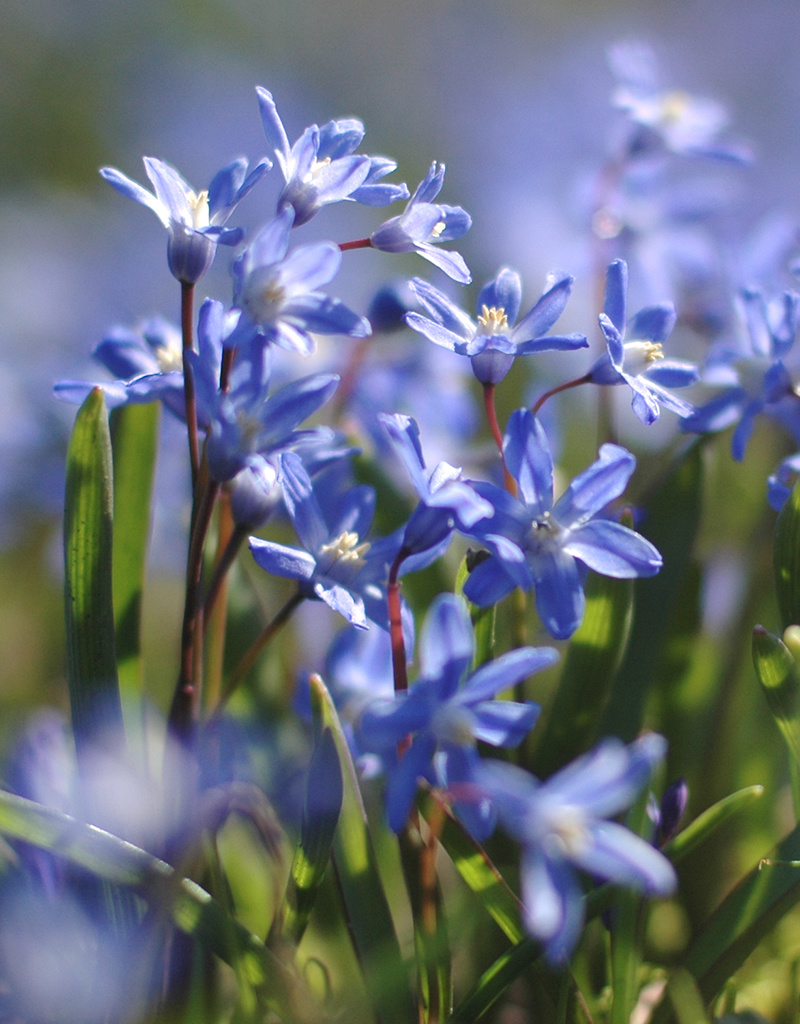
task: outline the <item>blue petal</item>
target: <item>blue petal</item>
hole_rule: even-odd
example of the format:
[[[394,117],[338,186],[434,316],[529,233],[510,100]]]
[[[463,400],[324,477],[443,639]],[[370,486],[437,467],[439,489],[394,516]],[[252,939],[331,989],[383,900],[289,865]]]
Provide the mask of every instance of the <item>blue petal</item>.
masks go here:
[[[514,324],[518,315],[521,298],[521,283],[519,274],[504,266],[498,273],[497,276],[482,288],[477,299],[477,309],[480,314],[484,305],[489,308],[503,309],[510,325]]]
[[[643,839],[621,825],[605,821],[591,827],[591,843],[574,855],[573,860],[576,865],[598,877],[623,885],[656,893],[662,896],[670,895],[676,889],[677,881],[675,871],[666,857]]]
[[[557,639],[566,639],[574,633],[583,619],[585,603],[581,577],[574,559],[560,550],[539,554],[530,564],[535,580],[535,594],[537,611],[542,622],[550,634]]]
[[[420,662],[422,675],[429,679],[443,678],[445,682],[444,698],[453,695],[462,676],[472,662],[475,646],[472,624],[465,602],[454,594],[444,593],[436,598],[428,611],[420,638]]]
[[[323,544],[330,540],[330,533],[321,509],[314,493],[311,481],[298,455],[292,452],[283,452],[279,460],[279,479],[286,507],[299,538],[308,551],[318,555]]]
[[[565,528],[581,524],[600,511],[623,492],[636,466],[635,457],[623,447],[612,444],[603,444],[600,449],[597,460],[573,480],[565,494],[558,500],[553,511],[555,519]]]
[[[627,329],[627,337],[630,341],[649,340],[655,343],[661,343],[669,336],[677,320],[677,315],[673,303],[665,303],[648,307],[638,312],[629,323]]]
[[[485,701],[472,709],[475,720],[474,732],[475,738],[497,747],[509,748],[517,746],[528,734],[534,726],[538,718],[540,710],[539,706],[531,702],[523,703],[500,700]]]
[[[468,705],[489,700],[505,689],[509,689],[529,676],[555,663],[560,656],[554,648],[523,647],[509,652],[486,664],[473,673],[456,698],[457,703]]]
[[[551,509],[553,500],[553,464],[545,431],[538,419],[526,408],[514,412],[509,419],[504,440],[504,458],[507,470],[518,483],[520,494],[533,515],[538,516]]]
[[[422,733],[416,738],[396,769],[390,774],[387,785],[386,800],[389,826],[395,832],[399,832],[407,820],[420,777],[431,780],[432,760],[436,744],[431,734]]]
[[[546,334],[559,318],[563,312],[570,294],[574,278],[570,275],[561,275],[542,295],[526,316],[519,323],[514,330],[514,341],[520,344]]]
[[[620,337],[624,337],[626,320],[628,273],[627,263],[623,260],[619,259],[610,264],[607,270],[603,312],[610,322],[616,329]]]
[[[315,559],[307,552],[257,538],[252,536],[249,542],[250,548],[256,561],[261,568],[274,575],[301,580],[309,580],[313,577],[316,567]]]
[[[603,575],[615,578],[627,578],[648,577],[657,573],[662,565],[662,559],[657,549],[648,541],[633,531],[617,523],[605,520],[592,520],[572,532],[563,550],[579,559],[590,568]]]

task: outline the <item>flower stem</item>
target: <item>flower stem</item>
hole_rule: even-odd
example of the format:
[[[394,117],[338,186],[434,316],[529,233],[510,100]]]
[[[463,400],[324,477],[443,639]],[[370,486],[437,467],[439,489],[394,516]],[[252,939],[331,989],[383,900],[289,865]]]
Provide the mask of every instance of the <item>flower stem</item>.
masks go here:
[[[235,671],[229,679],[221,695],[219,703],[216,709],[217,714],[221,710],[231,695],[252,667],[265,648],[291,617],[296,608],[301,604],[305,597],[298,588],[268,624],[240,661]]]
[[[505,490],[516,497],[517,491],[516,483],[506,467],[504,455],[503,438],[497,418],[495,403],[495,383],[483,383],[484,406],[489,427],[498,449],[503,468]]]
[[[551,397],[556,394],[564,391],[587,383],[591,383],[591,375],[588,373],[580,377],[556,386],[544,393],[537,401],[532,408],[531,411],[535,416],[546,401]]]
[[[360,239],[342,243],[338,243],[338,247],[342,252],[362,248],[372,247],[372,243],[370,237]]]
[[[181,281],[181,322],[185,405],[193,494],[196,490],[199,471],[199,450],[197,416],[196,399],[192,369],[187,354],[194,350],[193,317],[194,293],[194,283]]]
[[[241,526],[235,526],[224,542],[224,546],[215,565],[213,575],[206,594],[204,610],[204,617],[207,622],[210,618],[228,573],[249,531]]]
[[[402,622],[399,573],[400,567],[408,553],[405,549],[401,548],[391,566],[387,588],[387,595],[390,629],[394,683],[395,692],[399,693],[408,689],[407,665]]]
[[[170,711],[168,723],[171,732],[185,740],[190,739],[193,726],[199,715],[202,669],[202,653],[203,613],[202,590],[203,550],[220,484],[208,477],[207,470],[198,482],[200,497],[195,503],[187,564],[185,604],[181,638],[181,651],[179,675]]]

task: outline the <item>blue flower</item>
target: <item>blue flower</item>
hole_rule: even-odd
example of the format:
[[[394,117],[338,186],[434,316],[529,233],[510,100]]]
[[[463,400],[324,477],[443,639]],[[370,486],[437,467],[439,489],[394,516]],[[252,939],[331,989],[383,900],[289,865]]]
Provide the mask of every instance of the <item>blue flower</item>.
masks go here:
[[[304,596],[320,599],[355,626],[367,628],[368,618],[387,629],[388,623],[385,587],[389,566],[400,545],[398,537],[373,544],[364,540],[373,518],[375,497],[373,489],[366,486],[351,487],[341,495],[330,494],[326,489],[318,495],[299,457],[292,451],[280,456],[279,480],[285,504],[298,535],[304,546],[303,550],[254,537],[250,538],[250,548],[256,561],[265,571],[280,577],[298,579]]]
[[[683,431],[702,433],[720,431],[736,423],[732,439],[732,453],[735,460],[742,460],[757,416],[768,408],[773,412],[780,401],[789,396],[796,402],[791,376],[783,360],[793,345],[800,325],[800,295],[787,291],[775,302],[769,304],[759,289],[741,289],[739,296],[739,309],[746,327],[747,339],[743,347],[721,346],[710,354],[703,376],[704,383],[722,385],[725,389],[682,421]]]
[[[493,514],[493,508],[490,502],[479,496],[475,487],[462,478],[462,470],[441,461],[431,473],[426,468],[419,439],[419,431],[416,423],[411,417],[399,414],[380,414],[378,418],[388,432],[392,445],[409,474],[420,501],[405,528],[402,549],[408,555],[422,554],[446,543],[456,526],[467,531],[478,521]]]
[[[673,305],[668,303],[646,307],[634,316],[626,327],[627,279],[627,264],[622,259],[610,263],[607,272],[604,309],[598,319],[606,340],[607,352],[590,368],[588,376],[593,383],[604,385],[627,384],[633,392],[632,409],[639,419],[647,425],[659,418],[661,403],[683,418],[694,412],[691,404],[672,395],[668,388],[682,388],[694,383],[700,377],[694,364],[663,358],[662,344],[675,326],[676,315]]]
[[[782,460],[775,472],[768,477],[767,486],[767,496],[770,507],[779,512],[788,499],[797,480],[800,475],[800,451]]]
[[[256,89],[265,134],[274,151],[285,181],[278,203],[279,210],[288,205],[294,210],[294,225],[299,226],[310,220],[323,205],[345,200],[355,201],[366,205],[383,206],[400,199],[408,199],[409,193],[405,184],[395,185],[382,182],[382,178],[396,169],[396,163],[390,159],[353,154],[365,135],[363,124],[355,119],[331,120],[320,128],[316,125],[309,126],[295,144],[291,147],[271,93],[261,87]]]
[[[471,219],[468,213],[460,207],[447,206],[433,202],[438,195],[443,185],[445,166],[433,162],[426,176],[416,189],[403,213],[386,221],[370,237],[370,245],[377,249],[394,253],[415,251],[456,281],[465,285],[471,281],[471,275],[462,257],[457,253],[436,248],[436,243],[453,240],[464,235],[471,225]]]
[[[60,381],[53,388],[57,398],[80,405],[94,387],[100,387],[104,392],[107,406],[111,408],[124,404],[147,403],[159,398],[179,418],[185,418],[185,406],[182,361],[182,342],[179,327],[159,317],[154,317],[132,328],[117,326],[111,329],[93,351],[92,356],[103,364],[117,379],[112,382]]]
[[[647,577],[656,574],[663,563],[659,552],[643,537],[619,523],[601,517],[605,507],[622,493],[635,467],[635,457],[623,448],[609,443],[601,447],[598,460],[573,480],[567,491],[554,504],[552,459],[543,427],[529,411],[522,408],[511,415],[504,441],[505,467],[518,484],[518,499],[492,484],[476,484],[476,491],[494,505],[494,517],[477,523],[469,532],[488,548],[491,556],[474,567],[463,589],[469,599],[482,607],[496,603],[517,586],[526,591],[534,589],[539,617],[552,636],[561,640],[570,637],[583,620],[585,603],[583,584],[586,566],[603,575],[619,578]]]
[[[518,273],[503,267],[496,277],[483,287],[477,299],[477,323],[458,308],[446,295],[424,280],[415,278],[410,287],[432,319],[411,311],[405,315],[405,322],[413,329],[440,346],[470,358],[474,374],[482,384],[496,384],[504,378],[517,356],[552,350],[568,350],[587,346],[588,342],[583,334],[547,335],[564,310],[574,279],[566,274],[549,275],[546,290],[529,312],[515,325],[521,298],[521,283]]]
[[[145,156],[144,162],[147,175],[154,188],[155,195],[114,168],[102,168],[100,174],[118,191],[153,210],[169,233],[167,255],[170,272],[181,282],[194,284],[205,274],[214,259],[217,244],[236,245],[243,236],[243,230],[224,227],[230,214],[271,166],[270,161],[262,160],[247,174],[248,163],[244,158],[237,159],[217,173],[207,190],[195,193],[176,170],[170,164]]]
[[[239,328],[227,341],[230,346],[246,347],[256,334],[267,342],[308,355],[313,349],[312,334],[342,334],[357,338],[369,337],[371,329],[367,319],[356,314],[340,301],[316,290],[335,276],[341,264],[341,250],[333,242],[321,242],[300,246],[287,254],[294,214],[291,206],[285,206],[277,216],[259,232],[233,265],[235,301],[245,314]]]
[[[407,692],[371,702],[363,713],[356,733],[364,748],[385,754],[388,774],[386,799],[389,826],[399,832],[407,818],[420,776],[435,785],[456,790],[473,784],[480,761],[475,744],[479,740],[501,747],[516,747],[533,726],[539,711],[537,704],[493,700],[497,694],[557,661],[558,653],[552,648],[523,647],[506,654],[472,672],[475,644],[471,620],[464,600],[451,594],[440,594],[433,603],[426,618],[420,640],[420,677]],[[461,819],[476,838],[484,839],[493,829],[494,818],[488,803],[455,802]],[[387,756],[412,733],[411,746],[399,760]]]
[[[608,820],[629,808],[664,755],[667,745],[661,736],[649,733],[627,747],[617,739],[605,740],[591,752],[578,759],[542,783],[513,764],[484,762],[478,775],[479,791],[488,796],[504,831],[522,844],[521,883],[524,923],[530,934],[545,945],[545,955],[552,964],[563,965],[568,959],[580,935],[584,919],[584,898],[576,869],[603,880],[662,896],[669,896],[677,886],[675,872],[668,860],[647,842],[622,825]]]
[[[723,105],[712,99],[694,96],[682,90],[664,90],[659,87],[655,58],[649,47],[639,42],[619,43],[609,50],[609,61],[618,81],[612,97],[613,104],[629,118],[635,129],[627,145],[633,155],[662,151],[689,156],[713,157],[741,163],[747,163],[752,155],[743,145],[719,142],[718,137],[728,124],[729,116]]]

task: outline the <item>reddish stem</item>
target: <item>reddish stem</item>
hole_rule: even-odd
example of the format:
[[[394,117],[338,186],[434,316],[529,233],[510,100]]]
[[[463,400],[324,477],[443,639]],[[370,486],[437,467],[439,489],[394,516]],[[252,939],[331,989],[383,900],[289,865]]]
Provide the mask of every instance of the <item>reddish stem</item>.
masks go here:
[[[395,692],[401,692],[408,689],[407,665],[402,622],[399,574],[400,566],[408,554],[405,548],[401,548],[391,566],[387,588],[387,594],[392,655],[392,661]]]
[[[495,405],[495,383],[483,383],[484,406],[489,427],[498,449],[503,467],[504,484],[506,491],[516,497],[517,491],[516,483],[506,467],[503,444],[503,436],[498,423]]]
[[[370,237],[360,239],[342,243],[338,243],[338,246],[342,252],[356,249],[372,247],[372,243]]]
[[[185,405],[193,494],[196,488],[199,469],[199,449],[196,400],[193,375],[188,353],[194,350],[193,320],[194,284],[181,281],[181,323]]]
[[[535,416],[546,401],[551,397],[556,394],[564,391],[587,383],[591,383],[592,379],[591,374],[588,373],[580,377],[561,384],[545,392],[537,401],[532,408],[531,411]]]

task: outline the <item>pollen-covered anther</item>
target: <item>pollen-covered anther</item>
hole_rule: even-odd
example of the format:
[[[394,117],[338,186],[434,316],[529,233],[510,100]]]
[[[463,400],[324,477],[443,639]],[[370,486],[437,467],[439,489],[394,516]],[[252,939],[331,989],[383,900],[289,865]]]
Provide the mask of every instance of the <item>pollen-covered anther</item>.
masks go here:
[[[549,535],[554,535],[560,531],[561,527],[549,511],[545,511],[541,516],[534,520],[531,525],[531,529],[534,534],[543,533]]]
[[[445,220],[439,220],[434,226],[431,232],[430,237],[433,239],[438,239],[444,230],[446,226]]]
[[[345,531],[337,538],[321,546],[320,553],[332,556],[332,563],[338,561],[360,563],[370,547],[370,542],[359,543],[359,538],[357,533],[350,531]]]
[[[478,321],[482,328],[481,333],[487,335],[494,335],[508,330],[508,319],[503,307],[488,307],[483,303],[481,314],[477,316]]]
[[[187,192],[187,199],[192,215],[192,224],[195,229],[201,229],[209,226],[210,221],[209,214],[209,195],[207,190],[203,190],[196,194],[192,191]]]
[[[633,375],[644,374],[652,364],[664,358],[662,344],[646,340],[628,342],[624,343],[624,369],[626,373]]]

